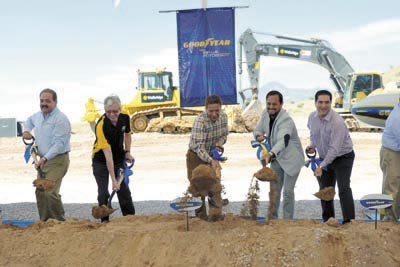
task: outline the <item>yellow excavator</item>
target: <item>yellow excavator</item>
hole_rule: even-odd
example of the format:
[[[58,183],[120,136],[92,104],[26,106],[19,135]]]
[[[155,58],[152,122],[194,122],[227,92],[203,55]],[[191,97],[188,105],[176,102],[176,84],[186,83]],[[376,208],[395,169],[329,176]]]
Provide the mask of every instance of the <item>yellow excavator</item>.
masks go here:
[[[180,90],[173,85],[172,72],[162,69],[161,70],[147,71],[138,70],[138,81],[137,92],[133,99],[127,104],[122,104],[122,112],[130,115],[132,128],[136,132],[144,132],[183,133],[191,131],[192,125],[194,120],[197,115],[204,111],[204,107],[181,107],[180,100]],[[238,105],[223,106],[223,110],[228,114],[230,131],[235,132],[248,132],[242,120],[240,106]],[[96,107],[94,98],[89,98],[88,102],[85,104],[86,112],[82,119],[90,124],[93,130],[96,120],[101,116],[100,112]]]

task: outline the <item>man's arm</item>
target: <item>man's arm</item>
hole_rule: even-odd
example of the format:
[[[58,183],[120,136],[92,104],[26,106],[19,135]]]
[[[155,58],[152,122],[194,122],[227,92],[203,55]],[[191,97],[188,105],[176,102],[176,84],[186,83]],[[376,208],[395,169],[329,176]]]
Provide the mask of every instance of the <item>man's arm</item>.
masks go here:
[[[265,128],[266,128],[264,123],[265,119],[265,111],[263,111],[263,112],[253,132],[253,133],[255,140],[259,141],[263,141],[265,133]],[[260,138],[261,137],[263,138]]]
[[[109,173],[111,177],[112,183],[112,188],[115,190],[119,190],[120,188],[120,186],[117,181],[115,176],[113,159],[112,154],[111,147],[102,149],[103,153],[104,153],[106,161],[106,165]]]
[[[29,140],[32,139],[32,136],[30,132],[34,129],[33,116],[32,114],[24,123],[24,126],[23,139]]]
[[[329,144],[328,151],[324,159],[320,164],[320,168],[324,168],[335,160],[335,158],[339,156],[339,152],[341,147],[343,147],[345,138],[348,133],[347,132],[347,128],[343,120],[334,120],[332,124],[332,127],[330,136],[330,140]]]
[[[44,156],[47,160],[51,160],[59,154],[65,152],[64,149],[70,137],[71,131],[71,127],[69,122],[67,118],[66,117],[62,117],[56,121],[51,142],[52,145],[49,150]]]
[[[228,123],[228,118],[226,113],[222,113],[221,128],[221,136],[218,141],[217,140],[216,146],[220,146],[221,147],[226,143],[228,134],[229,134]]]
[[[277,130],[277,141],[271,149],[271,151],[274,155],[278,155],[279,152],[285,149],[290,141],[291,136],[293,127],[295,127],[294,123],[290,118],[286,118],[280,122],[276,123],[274,131],[275,130]]]
[[[199,117],[194,121],[192,129],[192,134],[191,138],[193,139],[194,147],[192,147],[194,153],[195,152],[199,158],[205,162],[211,163],[212,159],[209,155],[205,148],[206,133],[204,129],[205,129],[204,125],[202,120]]]
[[[132,140],[131,133],[124,133],[124,137],[125,155],[125,159],[129,162],[131,163],[134,159],[131,153],[131,144]]]

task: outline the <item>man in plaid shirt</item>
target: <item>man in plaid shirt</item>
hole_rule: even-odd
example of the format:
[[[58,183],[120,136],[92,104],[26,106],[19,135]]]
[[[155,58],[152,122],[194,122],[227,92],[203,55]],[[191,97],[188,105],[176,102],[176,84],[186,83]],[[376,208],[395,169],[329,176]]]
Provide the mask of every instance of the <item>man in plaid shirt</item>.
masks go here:
[[[219,96],[213,95],[208,97],[207,97],[205,105],[206,107],[206,111],[201,113],[195,120],[192,129],[192,133],[189,145],[189,149],[186,155],[186,159],[188,176],[189,181],[191,181],[192,175],[192,171],[201,164],[208,164],[216,173],[220,183],[220,173],[221,167],[219,161],[213,159],[211,155],[211,147],[221,148],[226,143],[228,132],[228,119],[227,114],[221,111],[222,102]],[[205,197],[202,197],[202,205],[196,212],[196,216],[206,220],[208,219],[205,203]],[[214,208],[218,209],[217,213],[221,214],[221,207],[216,207],[209,200],[210,208]],[[225,200],[223,201],[226,203],[229,201]]]

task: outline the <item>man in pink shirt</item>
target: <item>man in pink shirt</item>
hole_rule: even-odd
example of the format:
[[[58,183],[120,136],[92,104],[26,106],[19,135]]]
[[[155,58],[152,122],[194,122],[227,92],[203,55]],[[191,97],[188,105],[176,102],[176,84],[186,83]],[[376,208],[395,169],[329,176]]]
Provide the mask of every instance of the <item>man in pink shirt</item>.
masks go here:
[[[343,224],[350,222],[355,216],[354,202],[352,192],[350,185],[350,178],[355,156],[352,141],[344,121],[338,113],[331,109],[332,99],[332,94],[326,90],[319,90],[315,96],[315,105],[317,110],[311,113],[308,120],[308,127],[310,131],[310,136],[311,144],[306,148],[306,152],[311,153],[318,152],[322,161],[320,165],[313,174],[317,177],[320,189],[331,186],[335,187],[336,180],[338,184],[340,202],[343,215]],[[327,201],[321,200],[323,222],[326,222],[330,218],[335,216],[333,200]]]

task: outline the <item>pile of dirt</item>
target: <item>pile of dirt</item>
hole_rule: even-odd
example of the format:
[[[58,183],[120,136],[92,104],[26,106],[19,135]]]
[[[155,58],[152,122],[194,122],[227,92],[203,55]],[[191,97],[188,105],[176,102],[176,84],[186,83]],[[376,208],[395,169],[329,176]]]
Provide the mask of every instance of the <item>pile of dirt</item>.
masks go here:
[[[129,216],[115,219],[105,225],[86,221],[69,220],[61,223],[54,221],[37,223],[25,229],[0,225],[0,266],[210,266],[400,266],[400,227],[396,224],[387,222],[379,223],[378,229],[374,231],[374,224],[357,221],[334,227],[310,219],[289,221],[283,220],[274,220],[269,223],[262,223],[243,219],[237,216],[227,215],[224,220],[213,223],[203,221],[196,218],[190,220],[190,231],[186,233],[184,214],[171,215]]]

